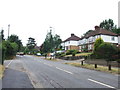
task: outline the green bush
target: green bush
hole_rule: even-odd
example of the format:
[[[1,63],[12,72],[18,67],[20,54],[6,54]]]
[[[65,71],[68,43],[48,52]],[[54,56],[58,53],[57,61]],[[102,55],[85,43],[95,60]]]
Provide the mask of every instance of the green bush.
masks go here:
[[[80,51],[76,50],[67,50],[66,55],[74,54],[75,52],[75,54]]]
[[[109,43],[103,43],[100,45],[99,46],[96,50],[96,53],[95,54],[100,57],[100,58],[105,59],[109,61],[113,60],[113,56],[117,53],[117,48],[113,45]]]
[[[96,40],[94,44],[94,53],[96,53],[97,48],[103,43],[105,42],[100,38],[99,38],[97,39]]]
[[[3,57],[4,59],[8,59],[16,55],[18,49],[18,45],[16,43],[12,43],[8,41],[3,41],[2,45],[2,49]]]
[[[55,56],[58,57],[64,57],[66,55],[63,51],[62,53],[56,53]]]

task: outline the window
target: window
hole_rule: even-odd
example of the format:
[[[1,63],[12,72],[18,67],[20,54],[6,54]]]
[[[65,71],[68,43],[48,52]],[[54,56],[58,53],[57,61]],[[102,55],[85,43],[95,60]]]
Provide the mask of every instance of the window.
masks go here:
[[[70,40],[69,43],[70,45]]]
[[[111,38],[112,41],[115,41],[115,37],[113,35]]]

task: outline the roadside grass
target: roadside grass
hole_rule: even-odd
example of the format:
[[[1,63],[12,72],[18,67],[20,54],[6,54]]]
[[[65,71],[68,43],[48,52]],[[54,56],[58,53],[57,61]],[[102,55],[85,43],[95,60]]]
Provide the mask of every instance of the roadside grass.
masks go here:
[[[90,52],[88,53],[79,53],[74,56],[87,56],[91,54]],[[68,56],[73,56],[71,55],[65,55]]]
[[[3,65],[0,65],[0,79],[2,79],[5,68]]]
[[[60,61],[58,59],[54,59],[48,58],[44,58],[45,60],[54,61]]]
[[[85,64],[81,65],[81,63],[77,63],[73,62],[75,63],[67,62],[69,63],[65,63],[63,64],[68,64],[73,66],[85,68],[89,69],[94,70],[105,72],[111,73],[114,74],[120,74],[120,73],[118,70],[120,69],[112,67],[112,70],[108,70],[108,67],[106,66],[97,65],[97,68],[95,68],[94,64]]]

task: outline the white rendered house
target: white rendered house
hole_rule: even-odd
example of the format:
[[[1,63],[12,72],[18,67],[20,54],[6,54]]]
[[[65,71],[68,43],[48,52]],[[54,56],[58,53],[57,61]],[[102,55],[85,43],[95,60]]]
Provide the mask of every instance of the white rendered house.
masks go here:
[[[95,26],[95,30],[89,33],[83,37],[79,40],[79,51],[81,51],[81,52],[85,50],[86,48],[88,51],[92,51],[94,47],[94,43],[97,38],[102,38],[104,42],[108,42],[113,44],[118,45],[118,43],[120,43],[120,41],[119,40],[120,40],[120,36],[114,33],[107,30],[101,28],[97,26]],[[119,37],[119,39],[117,38]]]
[[[70,35],[72,36],[63,41],[61,45],[62,45],[62,47],[66,50],[73,50],[71,49],[79,50],[79,42],[80,38],[77,36],[73,34]]]

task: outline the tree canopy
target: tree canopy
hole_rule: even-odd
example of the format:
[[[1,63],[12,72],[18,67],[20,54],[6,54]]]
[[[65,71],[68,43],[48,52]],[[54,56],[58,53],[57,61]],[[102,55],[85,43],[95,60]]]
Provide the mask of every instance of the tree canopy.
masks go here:
[[[16,35],[12,35],[7,39],[12,43],[16,43],[18,46],[18,51],[20,51],[23,46],[21,40],[18,39],[20,38]]]
[[[42,46],[42,50],[40,50],[44,53],[54,52],[55,51],[59,48],[60,48],[60,45],[62,41],[60,38],[60,36],[56,34],[57,35],[52,35],[52,30],[49,30],[51,31],[47,33],[45,40]]]
[[[111,19],[107,19],[109,20],[104,20],[100,23],[99,27],[100,25],[100,29],[101,28],[108,30],[117,34],[120,34],[120,27],[117,28],[117,25],[115,25],[113,20]]]

